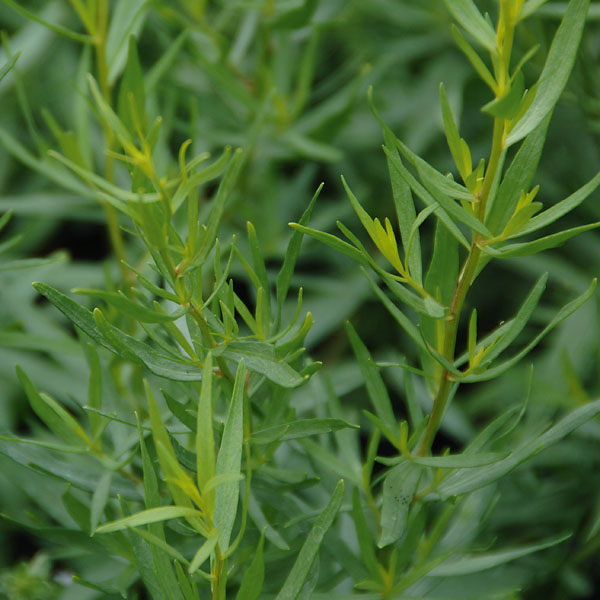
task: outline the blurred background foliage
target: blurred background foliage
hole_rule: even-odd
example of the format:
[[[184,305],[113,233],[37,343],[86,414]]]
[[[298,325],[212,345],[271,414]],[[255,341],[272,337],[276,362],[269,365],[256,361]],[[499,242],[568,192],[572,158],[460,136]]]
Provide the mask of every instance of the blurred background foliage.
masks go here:
[[[193,139],[193,155],[206,151],[218,154],[224,145],[242,146],[249,155],[224,215],[220,236],[239,233],[239,244],[246,244],[245,221],[254,222],[270,271],[278,272],[290,234],[287,223],[298,219],[320,182],[326,183],[313,213],[311,227],[333,231],[338,218],[351,226],[356,222],[339,180],[342,173],[371,215],[382,218],[394,212],[379,126],[367,105],[366,88],[372,84],[379,112],[400,139],[444,173],[453,169],[442,131],[437,88],[442,80],[476,161],[489,150],[491,119],[479,111],[490,95],[451,40],[449,13],[439,0],[292,0],[150,1],[112,2],[137,40],[143,70],[154,74],[154,85],[145,89],[153,113],[164,117],[158,153],[167,165],[185,139]],[[0,84],[0,212],[15,211],[8,232],[23,237],[10,258],[45,256],[66,249],[70,259],[34,269],[0,271],[0,429],[26,435],[40,429],[14,373],[15,362],[52,394],[86,395],[87,369],[77,341],[65,332],[63,318],[35,294],[30,281],[40,278],[59,288],[98,287],[117,275],[101,208],[95,200],[77,193],[72,177],[47,158],[47,149],[57,146],[52,123],[96,140],[86,161],[102,169],[101,132],[88,118],[91,110],[83,74],[93,68],[91,55],[81,44],[30,21],[6,2],[0,4],[3,43],[0,65],[20,51],[15,68]],[[599,452],[600,424],[596,419],[504,480],[499,491],[508,498],[527,498],[519,515],[503,512],[501,502],[485,522],[484,539],[502,536],[536,539],[558,531],[576,531],[569,541],[506,570],[528,583],[525,598],[593,598],[600,594],[600,537],[589,536],[590,526],[600,522]],[[508,406],[530,398],[523,426],[512,433],[517,443],[565,408],[572,408],[596,396],[600,388],[598,302],[596,298],[570,317],[523,364],[492,383],[463,386],[447,417],[436,445],[460,449],[477,428]],[[355,263],[306,238],[292,285],[301,285],[316,322],[307,340],[310,357],[322,361],[348,421],[358,422],[366,401],[362,379],[349,347],[343,323],[350,318],[377,361],[399,362],[414,350],[373,295]],[[542,186],[537,198],[549,207],[595,175],[600,165],[600,33],[593,4],[575,71],[552,119],[536,182]],[[529,258],[498,262],[482,274],[467,302],[477,306],[481,331],[490,330],[514,313],[532,280],[545,270],[550,272],[549,291],[536,315],[539,323],[575,294],[581,293],[600,270],[600,236],[592,231],[562,248]],[[54,544],[50,531],[44,546],[7,520],[0,521],[0,589],[10,598],[49,598],[71,568],[110,570],[111,564],[92,564]],[[64,518],[59,507],[47,506],[42,479],[31,471],[26,476],[6,454],[0,453],[1,512],[34,515],[40,506],[60,523]],[[538,76],[564,3],[549,3],[519,28],[515,51],[537,42],[541,49],[525,68],[531,82]],[[25,0],[17,4],[49,22],[82,32],[82,28],[69,4],[59,0]],[[109,77],[115,97],[127,50],[123,30],[112,38]],[[316,384],[297,400],[297,411],[320,415],[328,394]],[[600,220],[600,199],[597,193],[569,218],[568,226]],[[382,371],[394,399],[403,395],[403,374],[392,368]],[[130,236],[124,253],[134,261],[142,251]],[[83,587],[78,590],[60,598],[84,598]],[[237,266],[236,285],[242,286],[245,272]],[[479,2],[480,7],[495,11],[495,2]],[[16,592],[15,575],[25,591]],[[363,422],[363,443],[370,427]],[[474,591],[483,584],[473,576]],[[425,240],[434,233],[423,226]]]

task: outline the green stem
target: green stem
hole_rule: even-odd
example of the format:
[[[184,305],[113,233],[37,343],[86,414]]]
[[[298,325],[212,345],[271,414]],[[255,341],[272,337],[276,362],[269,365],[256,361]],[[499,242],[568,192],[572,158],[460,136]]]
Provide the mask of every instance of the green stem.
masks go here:
[[[466,296],[470,287],[477,276],[480,259],[482,254],[481,245],[484,239],[481,235],[475,235],[469,253],[460,272],[448,315],[445,317],[442,354],[450,363],[454,362],[456,343],[460,316]],[[420,457],[428,453],[441,423],[449,399],[453,381],[453,374],[445,368],[441,372],[439,386],[427,425],[417,452]],[[483,222],[487,203],[492,186],[497,174],[504,145],[505,127],[505,121],[501,119],[494,119],[494,131],[489,161],[480,197],[479,219]]]
[[[99,0],[96,18],[96,36],[94,40],[96,55],[96,62],[99,85],[103,96],[108,105],[111,106],[111,92],[106,54],[106,47],[108,16],[108,4],[106,0]],[[118,216],[115,207],[103,200],[102,205],[105,213],[111,246],[118,262],[122,278],[129,289],[132,276],[124,264],[125,259],[124,244],[118,221]],[[114,160],[108,152],[105,157],[105,179],[110,182],[114,182]],[[105,146],[107,150],[112,150],[114,143],[114,134],[108,126],[104,125]]]

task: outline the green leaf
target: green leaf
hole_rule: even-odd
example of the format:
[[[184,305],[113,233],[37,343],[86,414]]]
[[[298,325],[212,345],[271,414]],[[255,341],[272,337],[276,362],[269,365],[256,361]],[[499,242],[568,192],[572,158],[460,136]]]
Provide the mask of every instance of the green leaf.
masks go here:
[[[525,90],[524,77],[522,71],[518,71],[512,82],[508,91],[503,97],[496,98],[482,107],[481,111],[491,115],[495,118],[504,119],[511,119],[516,116],[521,104]]]
[[[146,129],[146,123],[144,79],[144,75],[140,64],[135,36],[131,35],[129,41],[127,61],[119,89],[117,104],[117,113],[125,126],[133,137],[137,136],[138,130],[143,134]]]
[[[139,416],[136,413],[138,432],[140,443],[140,451],[142,462],[145,505],[147,509],[156,508],[160,506],[160,494],[157,475],[145,443],[143,431],[139,420]],[[160,534],[160,530],[154,529],[152,533]]]
[[[101,526],[96,529],[95,533],[107,533],[148,524],[154,523],[181,517],[198,518],[202,516],[201,512],[192,508],[180,506],[165,506],[142,511],[138,513]]]
[[[43,393],[39,393],[31,381],[22,369],[17,364],[16,369],[18,378],[22,385],[31,406],[34,411],[38,416],[48,427],[52,431],[68,444],[75,444],[79,445],[82,443],[88,446],[94,445],[85,431],[73,416],[69,413],[55,400],[48,395]]]
[[[396,144],[400,150],[416,169],[421,180],[433,197],[446,212],[464,224],[472,230],[486,237],[491,237],[491,232],[471,213],[455,202],[450,198],[455,198],[473,201],[473,195],[467,189],[438,172],[401,142],[397,139]]]
[[[102,375],[100,361],[96,347],[92,344],[88,344],[88,358],[90,366],[90,374],[88,388],[88,405],[97,410],[102,410]],[[96,439],[102,429],[104,421],[96,412],[88,412],[91,431],[93,439]]]
[[[136,320],[143,323],[160,323],[169,322],[177,319],[183,315],[187,309],[182,307],[174,313],[168,314],[156,311],[135,302],[126,297],[122,292],[113,292],[97,289],[74,288],[72,291],[77,294],[99,298],[115,308],[121,313],[130,316]]]
[[[346,328],[349,339],[358,362],[361,373],[366,385],[369,398],[377,416],[392,429],[395,427],[396,421],[394,413],[388,393],[378,368],[373,361],[368,350],[354,329],[350,322],[346,322]]]
[[[443,500],[450,497],[468,493],[496,481],[514,469],[520,464],[562,439],[576,429],[600,413],[600,399],[578,408],[567,415],[544,433],[526,441],[503,460],[484,467],[465,470],[459,469],[447,477],[437,488],[433,495]]]
[[[44,258],[40,259],[36,258],[24,259],[18,259],[2,263],[0,263],[0,272],[7,271],[20,271],[24,269],[41,267],[50,264],[64,261],[68,259],[68,255],[64,252],[58,252],[48,258]]]
[[[397,322],[400,325],[419,348],[428,353],[429,350],[419,330],[409,318],[397,307],[377,285],[369,275],[365,269],[362,269],[363,273],[369,282],[374,292]]]
[[[451,30],[452,35],[457,45],[460,49],[463,52],[484,82],[489,86],[491,90],[495,92],[497,85],[493,76],[483,61],[462,34],[456,26],[452,25]]]
[[[107,502],[108,502],[113,473],[110,471],[106,471],[101,477],[95,490],[92,497],[90,516],[90,530],[94,531],[104,512]]]
[[[218,229],[225,207],[227,201],[231,195],[241,169],[244,159],[243,151],[238,147],[229,163],[221,181],[211,207],[206,226],[206,230],[200,242],[200,246],[197,254],[187,267],[203,265],[205,261],[214,245],[216,238]]]
[[[331,418],[315,418],[313,419],[301,419],[284,423],[253,432],[251,437],[251,441],[256,444],[267,444],[277,441],[284,441],[289,440],[336,431],[347,428],[359,429],[359,427],[341,419]]]
[[[383,485],[383,502],[381,512],[381,531],[377,546],[382,548],[396,542],[404,533],[407,527],[409,511],[421,473],[421,467],[408,461],[404,462],[394,467],[386,474]]]
[[[130,36],[139,36],[147,11],[152,3],[148,0],[131,0],[124,3],[117,3],[112,13],[105,46],[106,59],[109,71],[108,75],[109,83],[113,85],[126,63],[128,47],[127,43]]]
[[[538,280],[525,300],[514,318],[509,321],[505,330],[496,340],[481,362],[482,366],[491,362],[505,350],[517,337],[521,332],[531,317],[535,308],[538,304],[542,294],[545,289],[548,277],[546,272]]]
[[[526,256],[539,253],[545,250],[560,246],[571,238],[584,232],[600,227],[600,222],[597,222],[561,231],[551,235],[536,239],[530,242],[510,244],[498,249],[490,247],[485,247],[484,252],[499,258],[510,258]]]
[[[90,36],[73,31],[63,26],[50,23],[35,13],[28,10],[19,2],[15,2],[15,0],[5,0],[3,1],[28,19],[40,24],[57,34],[62,35],[70,39],[86,44],[93,44],[94,40]]]
[[[98,311],[98,321],[102,323],[103,329],[118,346],[122,350],[126,353],[127,358],[138,364],[143,363],[149,370],[157,375],[170,379],[185,381],[195,381],[201,379],[201,370],[194,366],[189,366],[176,363],[160,355],[148,345],[125,334],[108,323]],[[94,340],[106,348],[118,354],[118,350],[114,348],[100,331],[92,313],[57,290],[46,284],[39,282],[34,282],[33,287],[53,304],[71,321]]]
[[[572,70],[583,31],[590,0],[571,0],[551,45],[544,68],[538,81],[539,85],[535,98],[525,114],[511,131],[506,141],[507,146],[511,145],[520,140],[534,130],[554,108],[567,82]]]
[[[356,485],[362,485],[360,475],[350,466],[345,462],[336,456],[331,450],[309,438],[302,438],[298,442],[310,457],[310,459],[320,463],[327,469],[337,475],[342,477],[347,480],[351,481]]]
[[[359,545],[361,558],[364,564],[367,568],[372,578],[377,581],[381,578],[380,566],[376,557],[371,535],[361,506],[359,489],[355,487],[352,494],[352,514]]]
[[[511,452],[496,452],[473,454],[460,454],[428,457],[414,456],[410,460],[416,464],[438,468],[452,469],[453,468],[474,468],[493,464],[506,458]]]
[[[303,233],[300,229],[295,229],[289,242],[286,251],[283,264],[278,274],[276,284],[276,292],[278,312],[276,326],[279,327],[284,302],[286,298],[295,266],[300,250],[303,237]],[[298,225],[305,226],[308,222],[314,206],[325,183],[321,183],[317,189],[310,202],[299,220]]]
[[[342,503],[344,492],[344,484],[342,479],[337,485],[326,507],[316,520],[304,543],[290,572],[283,586],[277,596],[275,600],[294,600],[298,597],[321,545],[326,533],[332,525]]]
[[[402,178],[386,156],[388,171],[391,183],[392,191],[405,257],[404,264],[415,281],[420,284],[422,280],[422,263],[419,231],[415,231],[410,249],[408,245],[413,225],[416,218],[416,212],[410,188],[406,181]],[[387,147],[395,149],[391,152],[397,153],[394,145],[397,141],[390,129],[384,127],[384,142]]]
[[[212,356],[210,352],[206,355],[203,371],[201,389],[198,403],[195,444],[196,448],[196,465],[198,486],[205,500],[209,514],[213,514],[214,508],[214,491],[205,495],[205,486],[215,475],[215,446],[213,428],[212,383],[213,378],[212,369]]]
[[[306,234],[329,246],[335,250],[351,258],[364,265],[369,266],[369,263],[367,259],[359,250],[335,236],[331,234],[306,227],[296,223],[290,223],[289,225],[294,229],[304,234]]]
[[[0,82],[8,74],[15,64],[21,53],[20,50],[7,60],[0,68]]]
[[[263,530],[259,543],[249,567],[244,574],[239,590],[236,596],[236,600],[259,600],[263,585],[264,579],[264,567],[263,548],[265,535]]]
[[[277,357],[275,350],[272,345],[260,342],[250,341],[232,341],[223,352],[223,356],[238,361],[244,358],[246,366],[250,370],[262,374],[270,380],[284,387],[292,388],[304,383],[305,379],[287,363]]]
[[[600,172],[586,184],[565,199],[555,204],[546,210],[530,219],[528,223],[520,229],[518,233],[510,237],[515,237],[528,234],[538,230],[554,222],[581,204],[600,184]]]
[[[219,533],[216,529],[211,535],[200,547],[194,556],[189,567],[189,573],[192,574],[206,561],[213,552],[219,540]]]
[[[462,381],[468,382],[485,381],[496,377],[505,372],[518,362],[527,354],[555,327],[573,313],[588,300],[590,299],[596,289],[597,280],[594,279],[586,291],[582,294],[560,309],[554,317],[538,335],[523,349],[510,359],[494,367],[490,368],[484,373],[477,375],[470,375],[463,378]]]
[[[216,475],[240,475],[243,440],[243,400],[246,371],[244,359],[241,359],[236,374],[234,387],[216,464]],[[219,548],[222,553],[228,549],[231,534],[236,517],[239,498],[239,481],[232,481],[217,487],[215,495],[215,507],[213,521],[219,532]]]
[[[447,143],[456,166],[460,174],[465,182],[472,169],[472,163],[470,153],[466,153],[465,148],[465,142],[461,139],[447,96],[443,83],[441,83],[439,89],[440,101],[445,132]]]
[[[399,157],[394,155],[384,146],[384,151],[389,158],[393,166],[405,180],[411,188],[417,195],[427,206],[434,205],[439,206],[434,211],[436,215],[444,224],[457,240],[466,248],[470,248],[469,244],[460,230],[448,214],[435,198],[414,178],[402,163]]]
[[[420,239],[418,228],[414,230],[416,218],[416,212],[411,192],[410,187],[387,158],[387,164],[398,222],[405,256],[405,265],[413,278],[420,284],[422,280],[422,265]],[[373,96],[373,87],[369,86],[367,95],[372,112],[380,124],[384,133],[384,144],[390,148],[395,148],[398,139],[380,116],[374,105]]]
[[[175,451],[151,388],[148,382],[144,379],[144,385],[148,406],[153,437],[162,471],[176,506],[192,509],[194,503],[199,506],[201,505],[200,495],[192,480],[180,465],[177,459]],[[206,534],[206,525],[199,519],[194,519],[189,522],[201,534]]]
[[[489,50],[492,54],[496,54],[496,34],[490,25],[481,14],[472,0],[443,0],[447,7],[459,24],[465,29],[482,45]]]
[[[509,549],[450,558],[431,570],[428,575],[434,577],[461,576],[484,571],[539,551],[552,547],[561,543],[568,539],[573,534],[568,534],[539,543]]]
[[[493,201],[488,203],[486,221],[486,225],[492,233],[499,234],[503,229],[516,208],[519,197],[521,191],[529,190],[535,176],[545,141],[551,114],[548,114],[546,118],[528,135],[513,159],[500,184],[497,193],[489,199]]]
[[[181,48],[186,41],[190,33],[190,29],[183,29],[181,32],[168,47],[167,49],[162,52],[160,57],[147,72],[145,78],[145,87],[148,94],[153,91],[156,86],[172,66],[178,55]]]

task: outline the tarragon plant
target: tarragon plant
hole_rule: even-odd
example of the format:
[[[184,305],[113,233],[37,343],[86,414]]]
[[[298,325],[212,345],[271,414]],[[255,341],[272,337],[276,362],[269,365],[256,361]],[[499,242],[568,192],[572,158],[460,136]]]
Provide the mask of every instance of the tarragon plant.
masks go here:
[[[579,206],[600,185],[600,174],[559,203],[543,207],[544,188],[534,184],[550,118],[572,72],[590,0],[570,0],[540,70],[528,69],[540,50],[534,45],[515,51],[516,35],[544,2],[537,0],[501,0],[485,16],[471,0],[446,0],[454,41],[492,93],[482,118],[493,120],[490,153],[474,164],[471,146],[462,138],[444,85],[440,87],[441,115],[456,173],[445,175],[411,150],[378,115],[374,91],[367,93],[372,112],[381,125],[396,218],[371,218],[343,178],[344,187],[374,252],[338,220],[344,239],[308,226],[323,186],[319,187],[272,263],[258,222],[236,228],[237,213],[245,214],[253,168],[262,173],[258,156],[275,148],[290,157],[335,162],[340,152],[319,137],[318,129],[333,131],[351,107],[357,87],[348,88],[335,107],[309,103],[319,35],[318,14],[335,21],[336,2],[258,3],[212,9],[203,3],[71,1],[80,29],[59,25],[19,3],[4,0],[13,9],[83,47],[77,71],[74,131],[65,130],[48,110],[43,117],[57,147],[52,150],[37,130],[20,79],[16,79],[21,106],[39,154],[30,153],[10,132],[0,128],[0,141],[13,156],[70,192],[101,205],[114,259],[99,276],[80,275],[78,285],[34,281],[34,289],[75,326],[76,340],[46,314],[40,336],[4,330],[1,343],[52,354],[54,364],[15,369],[35,420],[26,434],[2,433],[0,454],[29,479],[21,484],[35,507],[26,514],[7,509],[4,522],[35,535],[49,552],[3,575],[0,584],[8,598],[296,599],[312,598],[516,598],[531,585],[537,552],[560,549],[574,532],[536,521],[524,536],[504,534],[520,521],[496,515],[513,512],[524,497],[511,488],[513,470],[600,414],[600,401],[589,401],[554,422],[525,427],[527,403],[511,401],[450,452],[438,435],[470,383],[486,382],[512,370],[552,330],[592,297],[596,283],[548,318],[532,339],[523,343],[549,278],[542,274],[513,316],[501,313],[496,329],[482,332],[468,293],[488,262],[537,254],[600,225],[593,223],[533,236]],[[303,309],[302,277],[294,274],[306,234],[360,263],[369,286],[413,347],[401,362],[377,361],[350,322],[345,329],[356,358],[350,370],[363,378],[371,408],[360,413],[340,402],[332,370],[309,357],[305,347],[314,317]],[[176,99],[159,103],[161,81],[179,60],[198,61],[231,109],[231,119],[211,107],[224,124],[236,120],[247,130],[234,135],[221,127],[208,128],[209,148],[221,147],[216,159],[177,128]],[[145,18],[183,30],[150,69],[141,58]],[[17,272],[65,259],[61,253],[48,259],[17,259],[0,263],[0,271]],[[269,55],[272,43],[289,57],[301,49],[294,87],[285,68]],[[600,518],[588,517],[580,561],[598,546]],[[404,406],[396,406],[380,371],[385,368],[400,378]],[[252,41],[258,45],[251,82],[240,70]],[[50,560],[67,565],[69,584],[48,566]],[[233,43],[227,39],[232,15],[243,14]],[[423,9],[407,2],[401,8],[418,21]],[[0,76],[20,63],[6,43],[9,59]],[[6,241],[0,251],[13,251],[19,238]]]

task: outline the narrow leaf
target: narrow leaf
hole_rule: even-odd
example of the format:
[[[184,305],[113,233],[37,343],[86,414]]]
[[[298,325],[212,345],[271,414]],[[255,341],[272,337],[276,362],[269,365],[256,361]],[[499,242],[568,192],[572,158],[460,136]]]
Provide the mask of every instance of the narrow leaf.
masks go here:
[[[228,414],[216,463],[216,475],[240,475],[243,440],[243,400],[246,371],[244,359],[241,359],[238,367]],[[229,542],[236,516],[239,498],[239,485],[236,480],[217,487],[215,495],[215,507],[213,521],[219,532],[219,550],[224,553],[229,547]]]
[[[354,352],[358,361],[360,370],[366,385],[369,398],[378,417],[389,426],[393,428],[396,421],[389,396],[385,385],[377,367],[373,361],[369,352],[351,324],[347,321],[346,329]]]
[[[131,527],[135,527],[146,524],[159,522],[176,518],[185,517],[197,518],[202,516],[200,511],[191,508],[179,506],[165,506],[146,510],[113,522],[103,525],[96,529],[96,533],[107,533],[117,531]]]
[[[344,490],[344,484],[342,479],[337,485],[326,507],[316,520],[304,543],[292,568],[284,584],[275,600],[295,600],[298,596],[310,571],[326,533],[332,525],[343,500]]]
[[[538,82],[539,86],[535,97],[530,107],[511,132],[506,141],[507,146],[517,142],[535,129],[552,110],[557,103],[571,73],[583,31],[590,0],[571,0],[560,25],[554,38],[543,70]]]
[[[430,571],[428,575],[435,577],[460,576],[484,571],[539,551],[552,547],[561,543],[569,538],[572,534],[567,534],[541,543],[524,546],[516,548],[463,556],[447,560]]]
[[[421,473],[421,468],[408,460],[394,467],[386,474],[383,485],[383,502],[381,512],[381,533],[377,544],[380,549],[398,540],[404,534],[407,524],[409,511]]]

